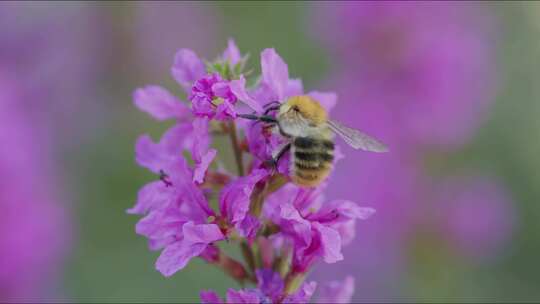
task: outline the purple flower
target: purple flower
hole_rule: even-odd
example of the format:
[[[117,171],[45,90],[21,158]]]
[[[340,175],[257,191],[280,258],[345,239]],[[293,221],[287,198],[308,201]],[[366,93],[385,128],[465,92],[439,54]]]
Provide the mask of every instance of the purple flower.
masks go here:
[[[247,105],[254,108],[257,112],[263,109],[250,98],[237,98],[237,92],[241,94],[239,97],[246,97],[247,93],[235,89],[239,84],[243,90],[245,83],[244,75],[236,75],[237,71],[237,66],[242,66],[245,59],[241,57],[239,50],[233,40],[229,39],[227,48],[223,53],[219,61],[211,65],[208,71],[201,59],[192,51],[187,49],[182,49],[177,52],[171,72],[176,81],[181,85],[189,96],[192,106],[193,113],[197,116],[220,120],[236,119],[236,111],[235,107],[237,100],[241,100]]]
[[[224,239],[224,236],[217,225],[213,224],[196,224],[191,221],[189,221],[182,226],[183,239],[167,245],[156,262],[156,267],[164,276],[169,276],[181,269],[188,263],[190,259],[201,254],[207,247],[207,246],[213,242]]]
[[[204,64],[200,58],[192,50],[186,49],[181,49],[176,53],[171,71],[173,78],[183,87],[186,92],[190,92],[193,83],[206,75],[206,70]]]
[[[227,47],[223,53],[221,57],[222,60],[229,62],[233,66],[240,63],[243,59],[241,54],[233,39],[229,39],[228,42]]]
[[[274,302],[276,302],[280,299],[283,294],[284,289],[285,285],[279,273],[277,273],[269,269],[260,269],[256,271],[256,275],[258,284],[258,289],[264,294],[268,297]]]
[[[192,146],[190,147],[191,151],[192,157],[195,163],[195,167],[193,175],[193,180],[198,183],[202,183],[206,172],[211,163],[215,157],[218,152],[214,149],[209,149],[210,140],[208,128],[209,128],[208,123],[209,124],[208,120],[204,118],[196,118],[193,122],[193,127],[191,135],[193,137]]]
[[[200,293],[201,303],[204,304],[219,304],[223,303],[218,294],[213,291],[201,291]]]
[[[181,152],[185,150],[189,151],[195,163],[195,169],[193,173],[193,180],[202,184],[206,171],[216,155],[216,150],[209,148],[208,120],[204,118],[197,118],[190,121],[189,111],[186,106],[166,90],[158,86],[148,86],[136,90],[134,94],[134,102],[137,107],[150,115],[157,120],[175,119],[179,122],[167,131],[162,137],[159,143],[155,144],[148,135],[144,135],[139,138],[136,145],[136,158],[138,163],[155,173],[160,173],[168,163],[182,157]]]
[[[209,304],[220,303],[224,303],[224,302],[219,296],[216,292],[209,290],[205,291],[201,291],[200,293],[201,301],[202,304]]]
[[[268,101],[284,102],[288,97],[304,93],[300,79],[290,79],[287,65],[272,48],[264,50],[261,55],[262,76],[260,83],[251,88],[246,88],[246,80],[241,71],[245,61],[232,39],[221,57],[204,65],[194,52],[184,49],[177,53],[172,71],[176,81],[187,90],[192,107],[189,113],[175,96],[158,87],[146,87],[135,92],[135,105],[159,120],[176,119],[178,124],[169,129],[156,144],[145,134],[137,141],[136,159],[139,164],[159,175],[159,181],[150,182],[139,191],[136,205],[127,212],[145,216],[137,223],[136,232],[148,238],[150,249],[163,250],[156,263],[156,268],[167,277],[182,269],[195,256],[219,267],[242,284],[251,281],[256,287],[227,291],[225,303],[307,303],[315,291],[316,284],[304,282],[306,275],[319,260],[334,263],[343,259],[342,247],[354,238],[356,220],[368,218],[374,211],[370,208],[361,208],[349,200],[325,201],[323,195],[325,185],[312,189],[301,188],[288,182],[289,156],[282,157],[275,170],[266,163],[287,140],[274,129],[269,128],[263,124],[245,120],[236,120],[237,112],[255,111],[260,113]],[[210,147],[212,139],[209,130],[211,122],[215,132],[230,135],[239,177],[210,167],[218,152]],[[247,267],[229,257],[218,248],[221,240],[240,244]],[[334,93],[314,91],[307,94],[317,100],[329,111],[335,106],[337,97]],[[204,303],[224,303],[213,291],[202,291],[201,298]],[[184,157],[187,151],[194,164],[191,168]],[[210,202],[217,198],[217,212],[210,207]],[[256,269],[258,260],[263,261],[265,269]],[[336,160],[342,157],[337,148]],[[274,266],[279,268],[278,272],[269,269]],[[246,167],[246,155],[250,161]]]
[[[479,177],[460,178],[454,177],[439,184],[438,199],[438,208],[435,215],[439,228],[454,249],[464,256],[474,258],[494,256],[509,240],[515,225],[515,211],[512,207],[510,198],[502,186],[491,178]]]
[[[140,110],[148,113],[154,118],[158,120],[164,120],[174,118],[181,120],[186,119],[189,112],[188,108],[167,90],[159,86],[146,86],[145,88],[141,88],[136,90],[133,97],[135,104]]]
[[[165,248],[156,262],[156,268],[166,276],[170,276],[185,266],[190,259],[201,254],[213,242],[224,239],[224,235],[216,224],[207,224],[207,219],[211,216],[215,216],[202,192],[192,180],[192,172],[182,158],[165,168],[169,172],[170,186],[159,181],[151,183],[144,187],[139,194],[139,199],[134,208],[127,211],[131,213],[146,214],[146,216],[137,223],[136,232],[149,238],[150,247],[154,250]]]
[[[229,85],[230,89],[235,95],[240,100],[250,107],[253,110],[258,113],[263,113],[263,105],[258,101],[254,99],[251,95],[246,89],[246,80],[243,75],[240,75],[239,79],[231,81]]]
[[[252,289],[246,289],[237,291],[233,289],[228,289],[226,296],[226,303],[247,303],[245,304],[254,303],[262,303],[266,302],[264,296],[258,290]]]
[[[224,303],[231,304],[240,303],[308,303],[308,302],[315,291],[316,286],[315,282],[306,283],[302,284],[298,290],[291,294],[284,294],[284,282],[280,275],[268,269],[261,269],[256,271],[256,274],[258,283],[257,288],[236,290],[232,289],[227,289],[226,300],[227,301],[223,302],[215,292],[211,291],[202,291],[200,294],[202,303]]]
[[[354,279],[352,276],[348,276],[342,281],[332,281],[328,283],[323,285],[320,289],[317,299],[317,303],[350,303],[352,296],[354,292]]]
[[[192,108],[195,115],[204,117],[215,118],[219,120],[223,120],[236,117],[236,113],[234,109],[234,104],[236,103],[237,99],[229,87],[229,82],[222,79],[219,74],[214,73],[198,80],[194,83],[189,99],[192,103]]]
[[[237,229],[241,236],[246,237],[253,238],[256,233],[259,226],[258,219],[248,215],[249,207],[251,202],[250,198],[256,184],[268,175],[268,172],[264,170],[254,170],[247,176],[239,178],[232,182],[223,189],[220,194],[219,204],[219,208],[221,212],[221,216],[227,218],[227,222],[232,225]]]
[[[288,185],[269,197],[265,206],[265,216],[281,227],[281,233],[294,240],[293,271],[303,273],[321,257],[326,263],[334,263],[343,259],[341,254],[342,240],[350,241],[354,235],[354,227],[356,219],[366,219],[375,211],[370,208],[362,208],[349,201],[333,201],[322,204],[320,195],[323,188],[308,190],[290,185]]]
[[[182,151],[190,151],[195,163],[195,169],[192,174],[193,180],[200,184],[203,181],[206,171],[216,155],[216,150],[212,149],[208,149],[207,138],[208,138],[207,121],[197,119],[190,123],[181,123],[168,130],[163,136],[158,144],[155,144],[148,135],[143,135],[137,140],[136,147],[136,159],[139,164],[155,173],[160,173],[170,163],[182,157]]]

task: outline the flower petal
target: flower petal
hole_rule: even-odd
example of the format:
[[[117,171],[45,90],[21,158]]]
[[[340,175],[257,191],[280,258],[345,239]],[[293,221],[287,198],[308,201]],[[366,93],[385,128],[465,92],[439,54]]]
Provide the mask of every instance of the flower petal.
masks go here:
[[[331,228],[325,226],[316,222],[312,223],[312,225],[320,234],[321,243],[323,254],[323,260],[327,263],[334,263],[339,261],[343,259],[343,255],[341,253],[341,238],[339,232]]]
[[[207,153],[203,155],[198,163],[196,164],[193,176],[193,181],[199,184],[203,182],[208,168],[217,154],[217,150],[213,149],[210,149]]]
[[[256,276],[258,284],[258,288],[266,295],[269,296],[275,303],[279,299],[283,292],[284,288],[284,282],[279,273],[275,272],[270,269],[260,269],[256,271]]]
[[[353,241],[356,234],[356,221],[354,220],[350,220],[336,225],[331,226],[339,232],[341,239],[342,243],[342,247],[349,244]]]
[[[192,50],[186,49],[180,49],[175,56],[174,63],[171,69],[172,75],[177,82],[184,88],[186,92],[190,93],[192,84],[198,79],[204,77],[206,70],[203,62],[199,58]]]
[[[240,236],[245,237],[251,243],[253,242],[261,225],[261,222],[255,217],[250,214],[246,214],[245,218],[240,222],[235,225],[235,227],[237,230]]]
[[[249,209],[251,193],[258,182],[268,175],[267,170],[254,170],[248,175],[240,178],[228,184],[221,192],[219,203],[220,210],[222,215],[227,217],[230,223],[234,225],[242,221],[245,217]]]
[[[194,244],[186,241],[182,240],[169,245],[164,249],[159,257],[156,262],[156,269],[161,272],[164,276],[168,277],[172,275],[182,268],[184,268],[191,259],[192,258],[197,256],[206,249],[207,244],[203,243]]]
[[[301,79],[299,78],[296,79],[289,79],[287,89],[285,94],[287,98],[288,97],[300,95],[304,94],[303,93],[303,84]]]
[[[228,41],[227,47],[223,53],[221,57],[223,60],[228,61],[230,62],[232,66],[237,65],[235,64],[239,63],[242,58],[241,54],[236,44],[235,43],[234,39],[230,38]]]
[[[137,202],[134,207],[127,210],[127,214],[144,214],[152,210],[163,206],[170,202],[172,198],[174,191],[173,187],[168,187],[161,181],[155,181],[145,185],[140,189],[138,193]]]
[[[159,145],[154,143],[151,138],[147,135],[143,135],[136,141],[136,151],[135,156],[137,163],[141,166],[146,168],[155,173],[159,173],[163,165],[163,161],[162,156],[163,154]]]
[[[354,279],[352,276],[348,276],[342,281],[333,281],[326,284],[321,288],[317,301],[317,303],[350,303],[352,297],[354,293]]]
[[[319,102],[324,109],[329,112],[332,110],[337,102],[337,94],[333,92],[325,92],[313,91],[308,93],[308,96]]]
[[[245,289],[236,291],[237,290],[232,289],[228,289],[227,291],[226,298],[226,302],[229,303],[239,304],[246,303],[251,303],[249,304],[257,303],[261,303],[261,298],[258,292],[254,290]]]
[[[194,138],[193,131],[193,127],[191,122],[183,122],[177,124],[166,131],[162,136],[159,142],[159,145],[164,153],[169,156],[173,157],[177,157],[181,155],[182,151],[186,149],[192,145]]]
[[[186,208],[189,207],[190,216],[194,221],[202,222],[206,221],[207,217],[210,216],[215,215],[214,211],[210,208],[209,204],[201,189],[193,181],[193,174],[184,158],[179,158],[174,160],[176,161],[170,163],[165,169],[169,176],[175,188],[182,194],[181,201],[186,204]]]
[[[233,104],[226,100],[225,100],[220,104],[219,104],[216,110],[216,112],[215,119],[224,121],[225,120],[232,119],[230,118],[235,119],[237,116],[237,114]]]
[[[363,220],[368,218],[375,213],[375,209],[367,207],[359,207],[356,203],[346,200],[335,200],[327,203],[323,205],[321,209],[315,213],[308,216],[308,220],[316,221],[329,225],[337,223],[341,223],[350,220],[360,219]]]
[[[201,303],[204,304],[221,304],[223,303],[222,299],[218,296],[216,292],[210,290],[206,291],[205,292],[204,290],[200,292]]]
[[[189,109],[167,90],[159,86],[152,86],[136,89],[133,95],[135,105],[141,110],[148,113],[157,120],[164,120],[172,118],[185,118],[189,113]]]
[[[148,242],[148,246],[150,250],[155,251],[163,249],[165,247],[170,244],[174,242],[176,242],[176,237],[172,236],[169,237],[161,239],[149,239]]]
[[[282,201],[279,206],[280,210],[280,217],[279,224],[281,228],[281,231],[292,236],[295,240],[300,248],[306,247],[310,245],[312,240],[311,223],[307,220],[302,217],[296,208],[289,202]]]
[[[283,100],[286,96],[289,80],[288,66],[283,60],[276,52],[273,48],[263,50],[261,54],[261,63],[262,75],[264,83],[274,92],[276,100]]]
[[[239,79],[231,81],[229,85],[230,89],[237,98],[239,100],[247,105],[251,108],[258,113],[262,113],[263,109],[262,105],[251,97],[246,90],[245,86],[247,82],[242,74]]]
[[[203,243],[208,244],[215,241],[220,240],[225,238],[218,226],[214,224],[196,224],[191,221],[184,224],[182,228],[183,232],[184,240],[193,243]]]
[[[209,122],[208,118],[204,117],[197,117],[193,122],[193,145],[191,148],[191,152],[195,161],[199,163],[202,159],[202,156],[207,153],[210,141],[209,130],[208,132],[209,126]]]
[[[151,212],[140,220],[136,225],[136,233],[155,240],[167,238],[171,236],[181,237],[182,230],[181,229],[184,224],[188,219],[178,213],[176,209],[172,208],[163,208],[165,209],[156,210]]]

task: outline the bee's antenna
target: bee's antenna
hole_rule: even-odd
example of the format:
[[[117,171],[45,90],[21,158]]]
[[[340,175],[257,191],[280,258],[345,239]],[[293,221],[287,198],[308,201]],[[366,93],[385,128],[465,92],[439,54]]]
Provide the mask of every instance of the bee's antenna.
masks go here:
[[[276,104],[281,104],[281,102],[276,100],[277,101],[272,101],[268,103],[263,106],[265,109],[270,106]]]
[[[280,108],[280,106],[274,106],[266,108],[266,111],[265,109],[264,115],[266,115],[271,112],[274,111],[279,110]]]

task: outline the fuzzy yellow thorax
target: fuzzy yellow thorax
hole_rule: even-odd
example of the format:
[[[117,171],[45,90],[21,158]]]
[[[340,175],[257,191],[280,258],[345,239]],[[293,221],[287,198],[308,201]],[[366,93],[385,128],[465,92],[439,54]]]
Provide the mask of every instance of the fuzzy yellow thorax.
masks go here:
[[[321,124],[326,122],[328,117],[326,111],[320,104],[320,103],[308,96],[302,95],[304,96],[296,96],[289,98],[279,111],[283,113],[292,110],[296,110],[304,117],[309,121],[315,124]]]

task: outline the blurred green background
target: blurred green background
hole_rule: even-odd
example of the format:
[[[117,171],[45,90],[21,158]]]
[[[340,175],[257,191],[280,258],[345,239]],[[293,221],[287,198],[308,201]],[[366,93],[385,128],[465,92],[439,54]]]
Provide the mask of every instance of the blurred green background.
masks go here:
[[[139,41],[138,19],[148,3],[88,3],[80,5],[98,8],[107,31],[108,39],[101,47],[103,68],[95,94],[95,101],[101,108],[99,115],[81,138],[65,144],[58,158],[76,202],[72,209],[75,236],[66,262],[62,282],[55,293],[77,302],[145,302],[198,301],[199,289],[214,289],[223,294],[226,288],[238,286],[218,270],[198,260],[170,278],[165,278],[153,268],[158,253],[149,251],[145,239],[133,232],[137,217],[126,215],[125,210],[133,205],[139,188],[154,177],[134,163],[134,143],[139,134],[150,133],[155,139],[170,125],[153,121],[133,106],[131,96],[136,87],[153,83],[162,85],[181,95],[167,69],[156,71],[151,63],[141,59],[140,49],[152,41]],[[489,113],[471,142],[458,151],[432,152],[426,160],[427,167],[435,173],[457,172],[472,167],[496,176],[506,185],[514,202],[518,220],[511,240],[501,252],[492,258],[473,263],[457,259],[436,248],[419,248],[413,250],[407,272],[397,287],[403,300],[432,302],[450,299],[470,302],[491,299],[503,301],[540,301],[540,276],[537,265],[540,254],[540,145],[540,88],[537,84],[540,74],[540,4],[533,2],[507,3],[485,3],[481,6],[498,19],[495,62],[498,79],[495,101],[490,105]],[[211,59],[222,50],[228,38],[233,36],[242,51],[251,54],[251,64],[257,70],[258,55],[263,48],[274,47],[287,62],[292,75],[303,77],[305,88],[317,88],[323,83],[333,62],[329,53],[322,48],[312,32],[311,7],[317,3],[291,2],[205,2],[199,3],[180,2],[165,4],[178,7],[200,6],[212,13],[193,27],[211,26],[211,35],[203,49],[196,50]],[[180,34],[175,38],[175,28],[168,28],[166,33],[157,30],[152,34],[165,39],[176,39],[177,48],[192,46],[189,37]],[[172,63],[174,53],[149,52],[149,56]],[[55,2],[52,6],[68,6],[73,4]],[[174,18],[172,13],[162,18]]]

